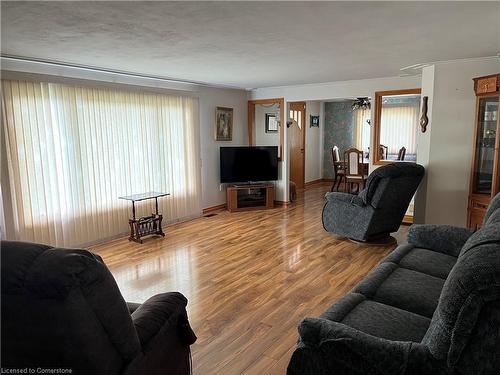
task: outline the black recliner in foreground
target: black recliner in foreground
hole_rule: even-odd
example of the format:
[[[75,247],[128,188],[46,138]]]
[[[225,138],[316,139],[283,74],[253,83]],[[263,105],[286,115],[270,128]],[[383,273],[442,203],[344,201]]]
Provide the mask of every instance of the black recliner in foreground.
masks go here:
[[[2,368],[22,368],[71,369],[72,374],[98,375],[125,374],[190,374],[190,345],[197,339],[189,325],[186,310],[187,299],[181,293],[165,293],[154,296],[139,306],[131,313],[119,290],[113,277],[99,256],[85,250],[57,249],[44,245],[20,242],[1,241],[1,314],[2,329],[1,340]]]
[[[358,241],[368,242],[375,241],[384,241],[390,238],[390,233],[398,230],[410,202],[416,190],[424,175],[424,168],[420,165],[409,162],[398,162],[379,167],[369,175],[365,188],[357,195],[338,192],[332,192],[325,194],[326,202],[322,215],[324,228],[329,232]]]

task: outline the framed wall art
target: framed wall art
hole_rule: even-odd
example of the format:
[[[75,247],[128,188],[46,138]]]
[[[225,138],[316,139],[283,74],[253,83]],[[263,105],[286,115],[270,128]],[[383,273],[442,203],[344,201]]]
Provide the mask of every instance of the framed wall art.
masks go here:
[[[233,123],[233,108],[221,107],[216,107],[216,113],[215,136],[215,141],[232,141]]]

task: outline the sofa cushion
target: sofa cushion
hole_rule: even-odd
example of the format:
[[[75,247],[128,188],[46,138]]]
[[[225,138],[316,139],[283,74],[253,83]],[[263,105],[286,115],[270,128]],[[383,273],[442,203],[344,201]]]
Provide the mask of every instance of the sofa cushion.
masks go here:
[[[320,319],[321,318],[338,322],[341,322],[357,305],[366,300],[365,296],[359,293],[354,293],[350,292],[328,308],[324,313],[320,315]]]
[[[382,262],[359,283],[352,291],[364,295],[366,298],[396,307],[431,318],[436,307],[445,280],[423,273],[403,268],[397,264],[390,262]],[[423,289],[427,293],[422,293]]]
[[[399,267],[397,264],[390,262],[382,262],[377,266],[359,283],[353,288],[353,292],[362,294],[368,298],[373,298],[379,288],[385,280],[389,278],[392,273]]]
[[[414,246],[410,244],[405,244],[400,246],[387,256],[382,262],[390,262],[398,264],[402,267],[437,277],[445,279],[458,259],[456,257],[439,252]]]
[[[430,319],[392,306],[369,300],[365,300],[354,307],[342,320],[341,323],[374,336],[391,340],[420,342],[424,336],[430,323]]]
[[[426,249],[420,248],[414,248],[404,257],[403,257],[399,263],[401,267],[440,278],[446,279],[451,270],[457,261],[456,257]]]
[[[438,302],[445,280],[419,272],[410,270],[403,268],[397,268],[380,286],[373,297],[373,300],[431,318],[437,306]]]
[[[407,241],[416,247],[425,248],[457,257],[459,254],[462,247],[474,232],[472,229],[465,228],[448,225],[415,224],[409,228]]]
[[[411,244],[406,243],[401,245],[400,245],[385,257],[381,262],[381,263],[386,262],[390,262],[394,263],[399,264],[400,260],[404,257],[415,248],[415,246]]]
[[[341,323],[377,337],[393,340],[409,341],[420,342],[424,336],[431,319],[410,312],[367,299],[367,297],[359,293],[349,293],[334,304],[319,317],[321,318]]]

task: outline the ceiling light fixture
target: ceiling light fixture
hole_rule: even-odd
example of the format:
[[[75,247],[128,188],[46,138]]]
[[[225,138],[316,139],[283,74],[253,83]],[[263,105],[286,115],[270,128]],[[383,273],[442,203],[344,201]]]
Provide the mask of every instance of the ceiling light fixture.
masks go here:
[[[362,97],[355,100],[354,100],[351,106],[352,111],[355,111],[361,109],[365,110],[366,109],[370,109],[371,107],[370,101],[368,97]]]

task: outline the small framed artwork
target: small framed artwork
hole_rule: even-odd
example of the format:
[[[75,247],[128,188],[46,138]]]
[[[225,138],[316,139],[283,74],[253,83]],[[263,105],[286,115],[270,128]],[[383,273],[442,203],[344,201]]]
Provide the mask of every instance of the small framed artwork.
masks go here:
[[[310,118],[310,127],[319,127],[319,116],[315,116],[311,115]]]
[[[276,118],[276,114],[272,113],[270,113],[265,115],[265,132],[268,133],[276,133],[278,130],[278,123]]]
[[[216,113],[215,136],[215,141],[232,141],[233,121],[233,108],[221,107],[216,107]]]

